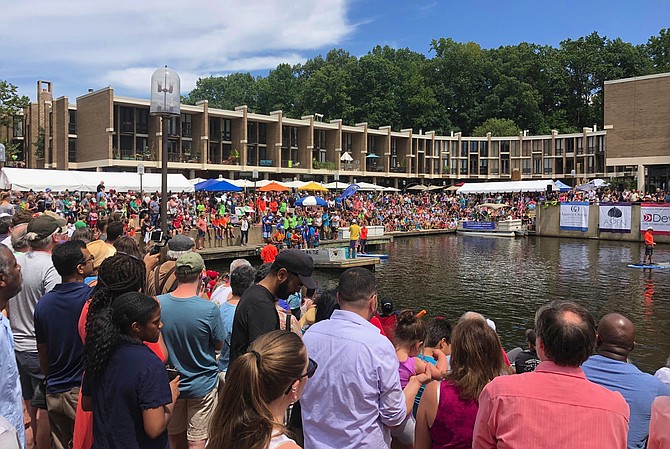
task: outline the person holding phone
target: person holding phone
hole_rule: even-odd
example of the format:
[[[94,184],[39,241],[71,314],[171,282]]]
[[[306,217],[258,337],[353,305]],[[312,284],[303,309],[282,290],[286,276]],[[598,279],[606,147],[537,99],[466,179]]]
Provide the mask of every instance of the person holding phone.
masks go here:
[[[167,429],[179,392],[179,376],[170,381],[162,361],[142,342],[157,343],[162,325],[160,305],[156,300],[139,292],[129,292],[121,295],[113,302],[106,312],[95,315],[91,326],[105,331],[87,334],[84,357],[85,371],[82,387],[82,408],[86,411],[93,411],[93,430],[94,444],[103,447],[122,447],[132,449],[166,448],[168,442]]]

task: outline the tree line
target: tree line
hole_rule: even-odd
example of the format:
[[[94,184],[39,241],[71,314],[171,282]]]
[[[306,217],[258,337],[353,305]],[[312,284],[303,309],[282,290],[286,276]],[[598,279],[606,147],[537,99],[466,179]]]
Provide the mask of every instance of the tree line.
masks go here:
[[[296,65],[280,64],[266,76],[253,77],[249,72],[198,79],[195,88],[183,99],[188,105],[207,99],[211,107],[229,109],[245,104],[254,112],[264,114],[281,109],[286,116],[295,118],[316,113],[324,115],[324,120],[341,118],[346,125],[364,122],[375,128],[389,125],[395,130],[406,128],[433,130],[442,134],[461,131],[466,135],[511,135],[527,129],[533,134],[548,134],[553,128],[563,133],[580,131],[583,126],[603,125],[603,89],[605,81],[670,71],[670,29],[663,29],[644,44],[637,45],[601,36],[596,32],[576,40],[566,39],[557,47],[527,43],[485,49],[473,42],[461,43],[449,38],[434,39],[430,46],[432,58],[411,50],[377,46],[359,59],[343,49],[335,49]]]

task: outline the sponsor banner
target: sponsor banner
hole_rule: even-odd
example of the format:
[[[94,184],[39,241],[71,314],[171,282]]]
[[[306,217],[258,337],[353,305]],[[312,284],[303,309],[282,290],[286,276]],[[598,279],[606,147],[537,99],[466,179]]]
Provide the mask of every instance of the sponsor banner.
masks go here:
[[[588,231],[589,211],[589,202],[565,202],[560,204],[560,229],[565,230],[580,231],[584,232]]]
[[[670,203],[642,203],[640,209],[640,232],[644,233],[650,227],[654,227],[654,234],[666,235],[670,235]]]
[[[601,203],[599,207],[599,228],[600,232],[630,233],[632,225],[632,207],[630,203]]]
[[[494,230],[495,228],[495,223],[493,222],[478,222],[466,221],[462,223],[462,225],[463,229],[480,230]]]

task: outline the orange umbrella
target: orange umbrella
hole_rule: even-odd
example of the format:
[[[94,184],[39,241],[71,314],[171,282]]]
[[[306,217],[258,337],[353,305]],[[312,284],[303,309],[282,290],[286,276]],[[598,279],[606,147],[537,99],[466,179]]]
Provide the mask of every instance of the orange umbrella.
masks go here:
[[[258,191],[267,192],[278,192],[289,191],[290,189],[274,181],[264,186],[259,188]]]

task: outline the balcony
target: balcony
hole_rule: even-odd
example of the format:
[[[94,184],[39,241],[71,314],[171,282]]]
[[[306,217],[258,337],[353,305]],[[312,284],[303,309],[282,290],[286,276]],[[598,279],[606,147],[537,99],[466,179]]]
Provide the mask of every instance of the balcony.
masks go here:
[[[330,162],[326,161],[322,162],[315,160],[313,160],[312,163],[313,169],[321,169],[334,171],[337,170],[337,166],[336,162]]]

